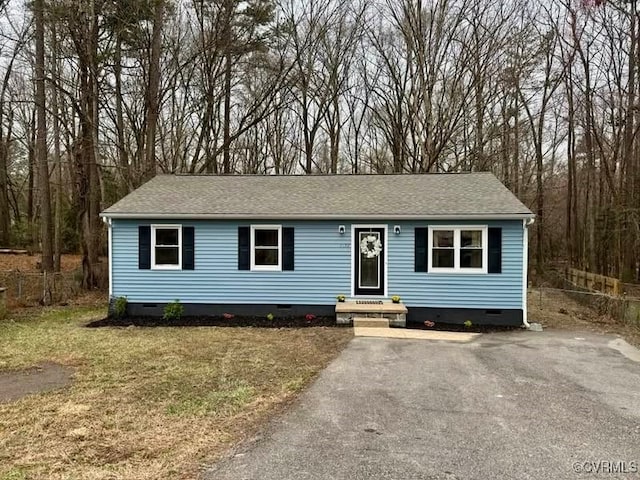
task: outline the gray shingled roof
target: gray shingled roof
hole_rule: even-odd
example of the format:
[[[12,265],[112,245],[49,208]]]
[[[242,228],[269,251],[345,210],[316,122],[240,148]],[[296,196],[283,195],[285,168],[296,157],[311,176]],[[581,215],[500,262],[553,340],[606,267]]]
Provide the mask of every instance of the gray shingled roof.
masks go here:
[[[370,218],[406,219],[413,218],[478,218],[482,217],[511,218],[533,217],[532,212],[524,205],[491,173],[462,173],[458,174],[273,176],[203,176],[161,175],[154,178],[104,211],[102,215],[107,217],[172,218],[242,218],[265,219],[290,218],[339,218],[343,219]]]

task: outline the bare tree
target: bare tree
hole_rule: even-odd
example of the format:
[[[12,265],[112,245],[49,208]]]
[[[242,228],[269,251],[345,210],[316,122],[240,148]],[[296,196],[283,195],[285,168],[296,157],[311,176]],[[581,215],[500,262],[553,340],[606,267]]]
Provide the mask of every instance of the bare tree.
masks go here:
[[[47,142],[46,110],[45,97],[45,49],[44,0],[34,0],[33,9],[35,22],[35,41],[36,45],[35,62],[35,96],[37,125],[36,142],[36,153],[38,168],[41,234],[42,256],[41,264],[43,272],[52,272],[54,267],[53,259],[52,224],[51,201],[49,178]],[[49,303],[50,299],[44,298],[45,303]]]

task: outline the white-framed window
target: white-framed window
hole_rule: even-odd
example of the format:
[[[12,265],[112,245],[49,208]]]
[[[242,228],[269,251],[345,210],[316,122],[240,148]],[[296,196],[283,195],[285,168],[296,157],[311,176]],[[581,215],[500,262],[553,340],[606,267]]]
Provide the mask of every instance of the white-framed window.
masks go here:
[[[182,225],[151,225],[151,268],[160,270],[164,269],[171,270],[178,270],[182,269]]]
[[[282,225],[251,225],[251,270],[272,271],[280,271],[282,268]]]
[[[428,271],[436,273],[487,273],[488,259],[488,226],[430,226],[428,233]]]

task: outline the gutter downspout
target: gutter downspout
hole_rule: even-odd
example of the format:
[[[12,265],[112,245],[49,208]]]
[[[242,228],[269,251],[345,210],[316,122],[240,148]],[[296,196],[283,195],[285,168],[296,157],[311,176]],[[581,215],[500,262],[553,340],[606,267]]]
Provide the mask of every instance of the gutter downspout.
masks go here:
[[[528,314],[527,309],[528,278],[528,227],[532,225],[535,221],[534,217],[529,219],[523,219],[523,262],[522,295],[523,303],[522,307],[523,317],[523,326],[528,329],[531,327],[527,317]]]

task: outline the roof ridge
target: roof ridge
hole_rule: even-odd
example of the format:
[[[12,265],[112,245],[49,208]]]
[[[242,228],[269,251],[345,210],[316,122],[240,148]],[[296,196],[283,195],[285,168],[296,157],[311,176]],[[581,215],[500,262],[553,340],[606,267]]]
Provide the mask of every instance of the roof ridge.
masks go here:
[[[445,176],[449,175],[453,176],[458,175],[462,176],[469,175],[490,175],[495,176],[491,171],[463,171],[461,172],[433,172],[387,173],[324,173],[302,174],[223,174],[201,173],[185,173],[181,172],[175,173],[165,173],[157,174],[156,177],[228,177],[271,178],[294,177],[312,178],[317,177],[380,177],[384,176],[389,177],[405,177],[428,176]]]

